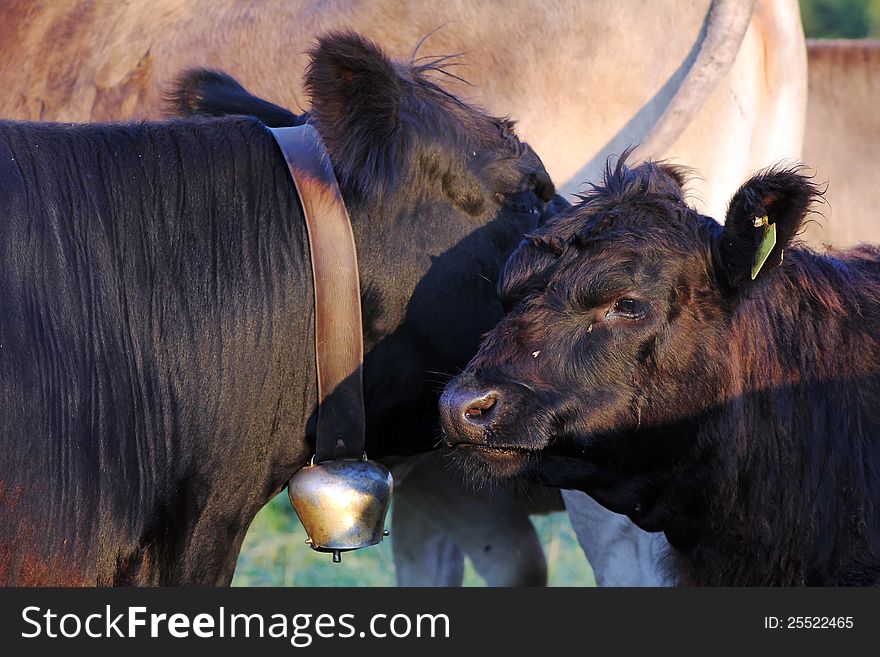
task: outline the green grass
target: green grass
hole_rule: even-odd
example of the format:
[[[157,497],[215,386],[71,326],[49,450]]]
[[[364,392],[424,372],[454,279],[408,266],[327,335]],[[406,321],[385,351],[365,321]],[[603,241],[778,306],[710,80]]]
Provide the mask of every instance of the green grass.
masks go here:
[[[244,543],[237,565],[233,586],[395,586],[394,566],[390,538],[377,546],[343,554],[342,564],[333,564],[330,555],[314,552],[305,543],[306,536],[285,494],[280,494],[262,509],[253,522]],[[594,586],[594,576],[579,546],[566,514],[555,513],[545,516],[535,516],[533,520],[543,543],[548,562],[549,586]],[[468,560],[466,566],[464,586],[485,586]]]

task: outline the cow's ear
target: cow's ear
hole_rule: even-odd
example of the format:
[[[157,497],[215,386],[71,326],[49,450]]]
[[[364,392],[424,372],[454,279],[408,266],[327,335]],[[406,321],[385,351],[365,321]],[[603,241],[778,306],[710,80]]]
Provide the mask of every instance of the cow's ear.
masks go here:
[[[170,113],[180,116],[212,116],[245,115],[253,116],[271,128],[301,125],[305,119],[281,107],[252,94],[236,80],[224,72],[207,69],[190,69],[179,76],[170,92],[166,97]]]
[[[783,261],[784,251],[798,234],[813,201],[821,196],[821,192],[799,168],[772,169],[761,172],[741,186],[730,201],[724,227],[716,249],[722,280],[735,289],[750,285],[753,281],[765,276]]]
[[[399,150],[394,142],[398,125],[400,100],[405,84],[397,68],[373,42],[357,34],[338,31],[322,37],[310,52],[311,59],[305,75],[305,85],[311,99],[311,117],[327,147],[341,182],[357,187],[377,178],[386,178],[397,170]]]

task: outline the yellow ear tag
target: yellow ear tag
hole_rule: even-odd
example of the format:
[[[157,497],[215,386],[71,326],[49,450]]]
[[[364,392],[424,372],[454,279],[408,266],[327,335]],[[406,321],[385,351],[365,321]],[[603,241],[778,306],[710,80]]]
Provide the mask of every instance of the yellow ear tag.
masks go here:
[[[763,226],[763,235],[754,258],[751,270],[751,279],[755,280],[762,267],[765,263],[776,244],[776,228],[775,224],[770,224],[767,216],[762,217],[755,217],[754,222],[755,229]]]

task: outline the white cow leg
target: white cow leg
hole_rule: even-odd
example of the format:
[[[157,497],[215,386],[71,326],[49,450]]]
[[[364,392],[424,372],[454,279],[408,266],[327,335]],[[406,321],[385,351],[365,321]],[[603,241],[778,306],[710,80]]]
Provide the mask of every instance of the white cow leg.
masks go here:
[[[625,516],[611,512],[583,492],[563,490],[563,499],[579,543],[592,567],[598,586],[670,586],[674,584],[666,574],[661,564],[669,546],[662,533],[649,533],[640,529]]]
[[[501,490],[479,494],[469,489],[456,471],[447,468],[438,456],[423,460],[407,474],[401,486],[395,492],[395,506],[392,526],[395,564],[397,568],[399,586],[431,585],[423,582],[435,582],[439,585],[461,585],[462,552],[470,558],[477,572],[489,586],[545,586],[547,579],[547,567],[541,543],[525,509],[509,494]]]
[[[464,555],[451,538],[444,533],[400,492],[406,487],[402,487],[396,493],[392,510],[392,547],[398,587],[458,587],[462,585],[464,570]]]

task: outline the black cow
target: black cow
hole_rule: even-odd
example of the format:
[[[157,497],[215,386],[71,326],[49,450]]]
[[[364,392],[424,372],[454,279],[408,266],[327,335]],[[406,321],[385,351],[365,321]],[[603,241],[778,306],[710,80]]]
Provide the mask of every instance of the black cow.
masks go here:
[[[523,242],[506,266],[500,288],[510,313],[488,335],[465,373],[449,384],[440,403],[448,440],[467,464],[493,476],[524,475],[561,487],[582,489],[611,510],[625,514],[647,531],[664,531],[672,547],[669,563],[680,584],[717,585],[861,585],[880,583],[880,253],[873,247],[820,255],[793,242],[818,191],[798,169],[769,169],[744,184],[731,201],[724,227],[692,210],[684,201],[682,171],[656,163],[630,168],[621,163],[573,209]],[[765,218],[776,232],[776,242],[762,265]]]
[[[253,118],[225,118],[133,125],[50,125],[0,122],[0,441],[0,584],[227,584],[242,541],[252,517],[310,457],[307,426],[315,405],[312,286],[305,224],[284,159],[265,127]],[[366,361],[367,444],[370,457],[418,452],[434,446],[438,390],[426,371],[450,371],[465,364],[476,348],[480,334],[502,315],[492,282],[524,231],[533,227],[555,191],[537,156],[513,134],[510,123],[486,116],[449,95],[426,77],[430,66],[392,64],[373,44],[351,33],[323,38],[312,52],[306,83],[312,99],[311,116],[330,152],[354,226],[363,294]]]
[[[405,586],[461,586],[466,556],[470,559],[476,571],[491,586],[544,586],[547,580],[547,565],[540,539],[529,518],[529,513],[543,513],[564,509],[558,489],[540,486],[495,487],[490,494],[475,490],[457,469],[448,467],[445,450],[436,450],[407,459],[393,458],[386,460],[395,477],[395,503],[392,508],[394,566],[398,584]],[[309,114],[298,115],[252,94],[225,72],[195,68],[182,74],[167,99],[172,113],[181,116],[213,116],[246,115],[256,117],[272,128],[300,125],[308,121]],[[557,194],[545,210],[545,216],[551,216],[569,204]],[[442,372],[426,372],[428,380],[444,379]],[[474,319],[481,324],[486,320],[481,316]],[[459,372],[466,363],[460,363],[456,368]],[[597,579],[605,573],[596,571]]]

